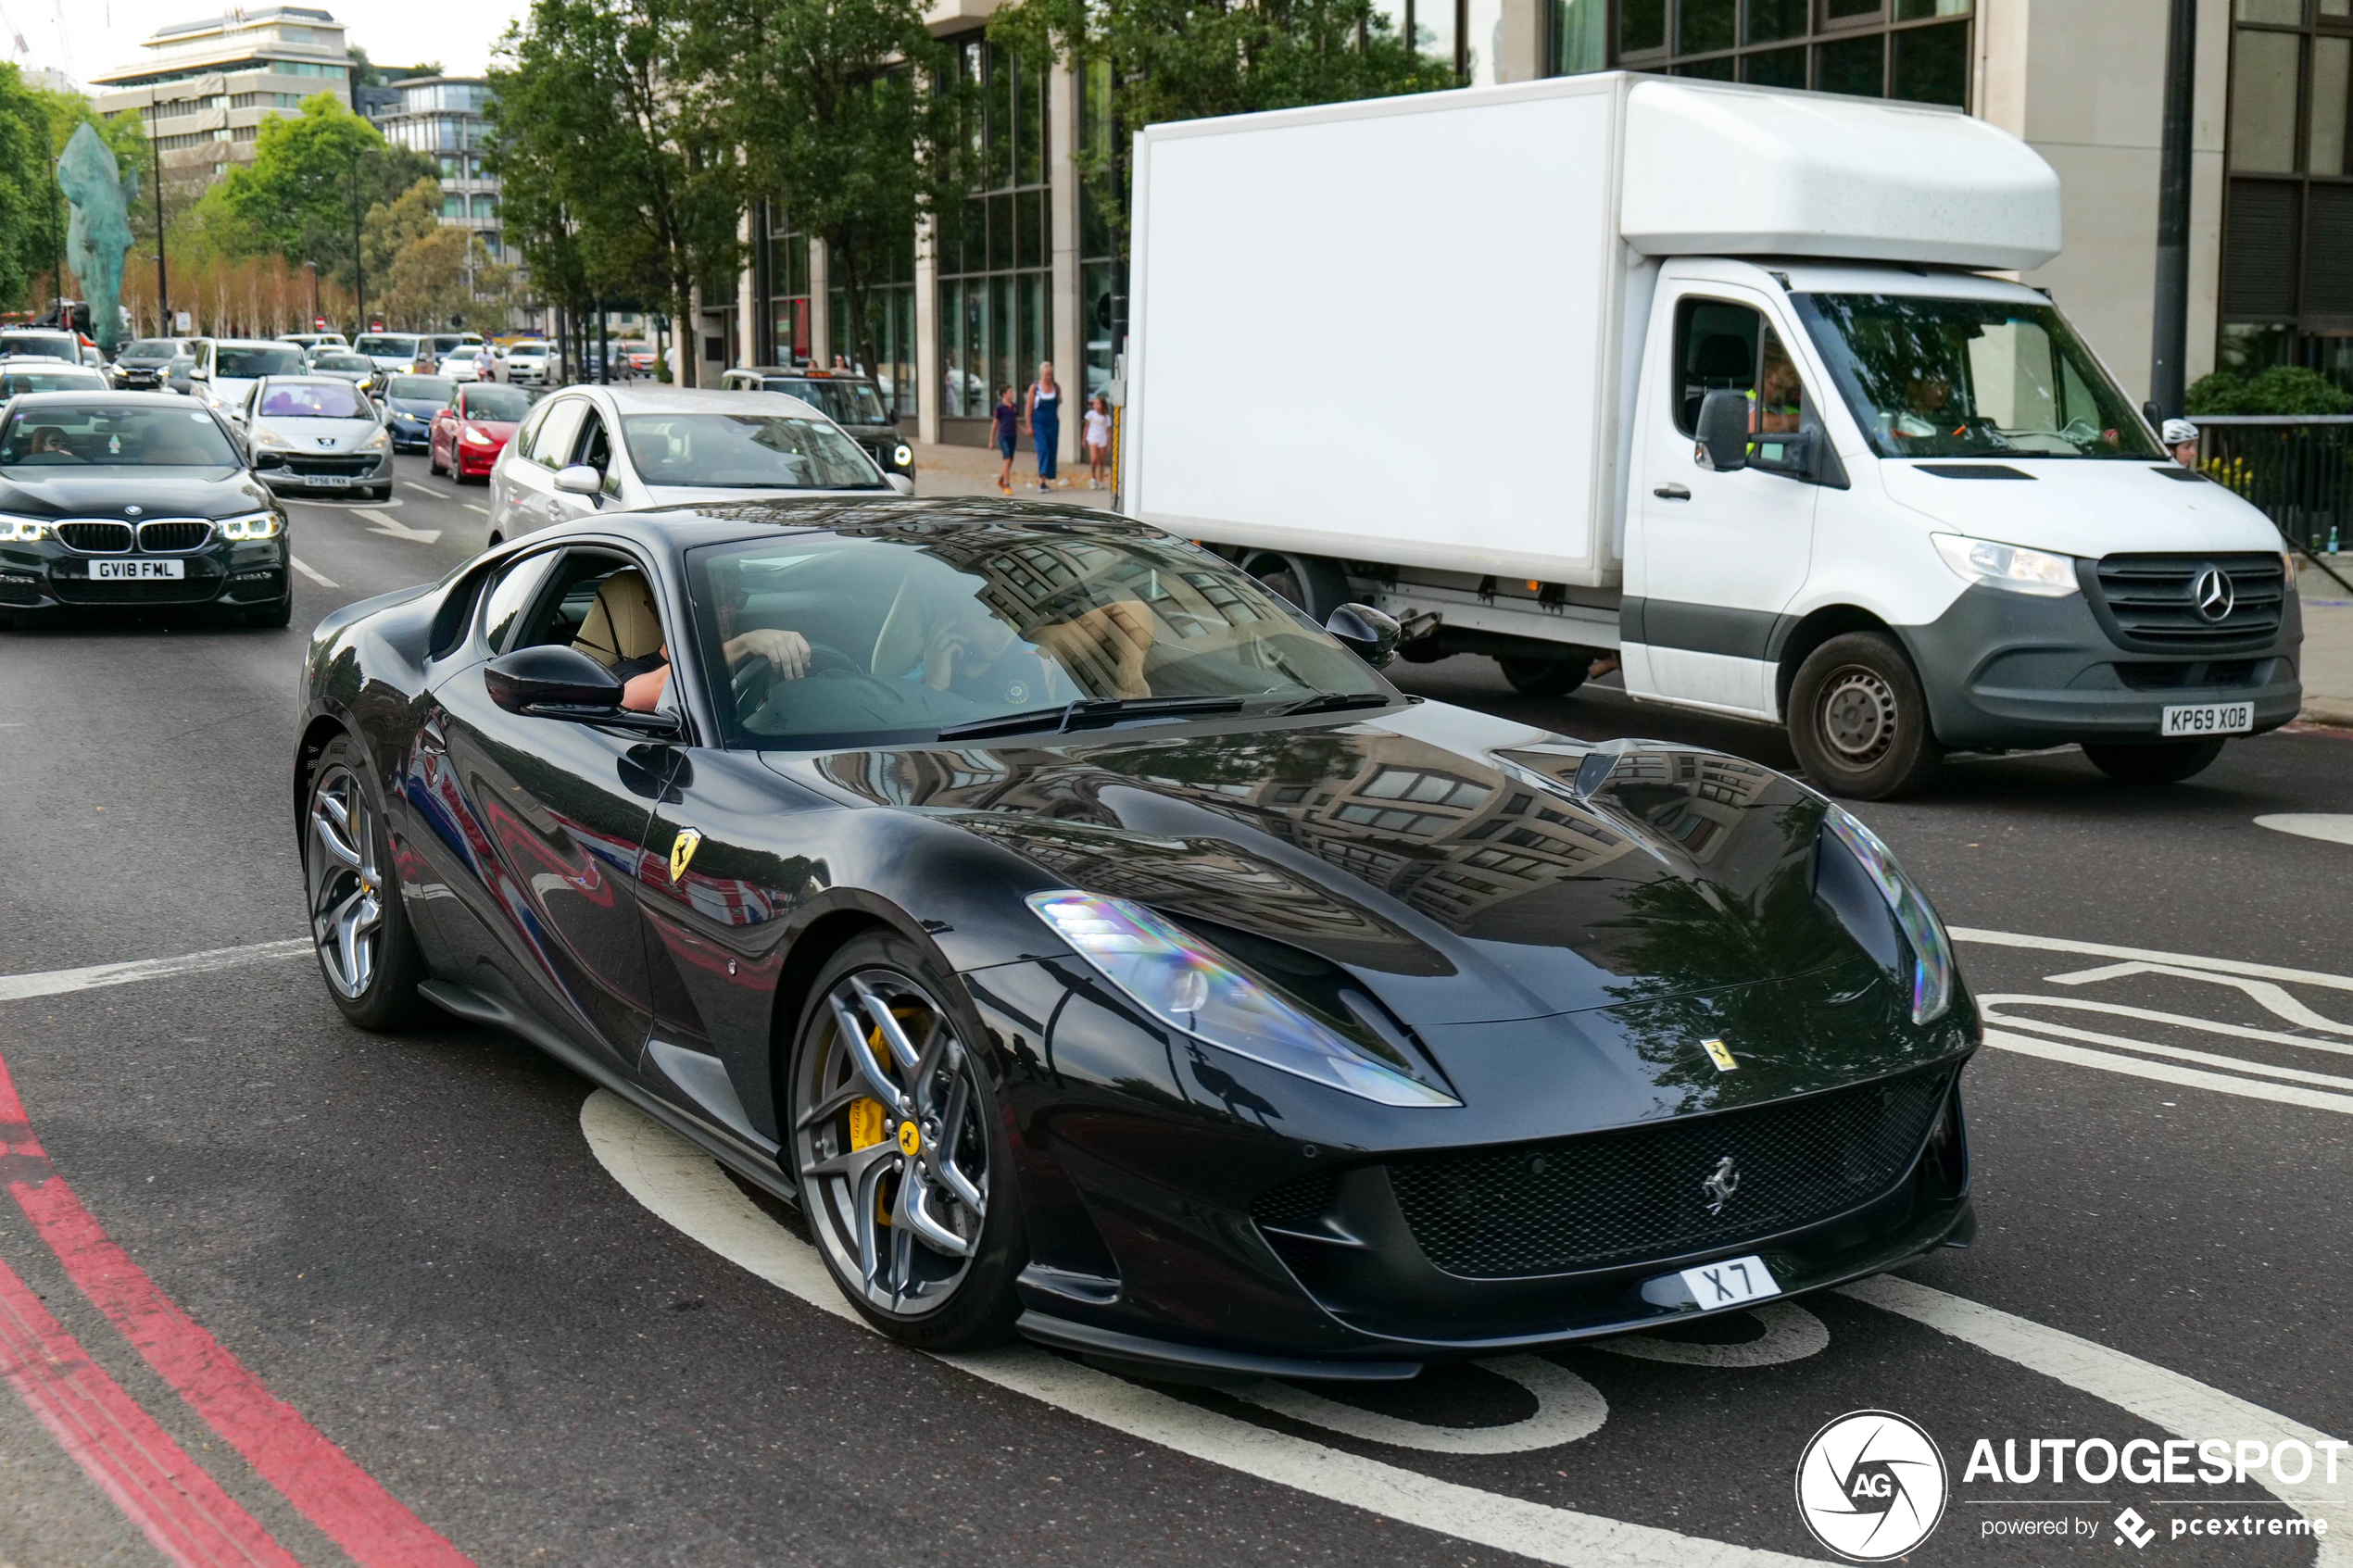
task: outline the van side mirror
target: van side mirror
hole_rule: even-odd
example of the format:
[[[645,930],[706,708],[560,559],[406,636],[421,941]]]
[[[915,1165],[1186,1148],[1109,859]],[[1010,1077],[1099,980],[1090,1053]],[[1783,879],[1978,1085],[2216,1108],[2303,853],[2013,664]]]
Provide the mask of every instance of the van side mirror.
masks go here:
[[[1349,602],[1337,607],[1327,622],[1325,630],[1376,670],[1391,663],[1403,632],[1398,621],[1382,612],[1363,603]]]
[[[1705,395],[1697,421],[1695,457],[1701,467],[1721,472],[1734,471],[1748,466],[1750,404],[1745,393],[1730,390],[1712,390]]]

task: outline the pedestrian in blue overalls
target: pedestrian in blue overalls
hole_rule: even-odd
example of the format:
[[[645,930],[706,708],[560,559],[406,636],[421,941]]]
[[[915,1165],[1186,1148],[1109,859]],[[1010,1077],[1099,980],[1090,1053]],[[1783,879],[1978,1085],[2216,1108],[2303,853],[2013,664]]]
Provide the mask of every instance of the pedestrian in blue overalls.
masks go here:
[[[1051,361],[1040,361],[1037,379],[1027,390],[1027,421],[1034,434],[1038,462],[1038,486],[1040,491],[1059,486],[1057,462],[1061,397]]]

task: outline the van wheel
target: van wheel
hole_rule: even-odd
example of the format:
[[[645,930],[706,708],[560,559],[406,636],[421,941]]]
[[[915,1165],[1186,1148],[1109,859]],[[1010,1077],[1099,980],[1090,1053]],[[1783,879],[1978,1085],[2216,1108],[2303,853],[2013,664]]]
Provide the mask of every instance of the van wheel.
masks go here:
[[[2082,748],[2088,761],[2118,783],[2137,785],[2168,784],[2185,781],[2208,768],[2218,759],[2225,744],[2220,737],[2154,744],[2084,744]]]
[[[1243,570],[1275,594],[1303,611],[1320,626],[1350,596],[1346,578],[1337,563],[1325,558],[1287,553],[1261,551],[1244,557]]]
[[[1806,774],[1828,794],[1860,799],[1885,799],[1916,791],[1932,775],[1942,755],[1930,728],[1925,695],[1906,654],[1893,637],[1881,632],[1857,632],[1831,637],[1806,659],[1792,686],[1787,724],[1793,746]]]
[[[1557,697],[1570,693],[1585,683],[1592,660],[1588,657],[1549,658],[1498,655],[1496,660],[1506,681],[1520,694],[1537,697]]]

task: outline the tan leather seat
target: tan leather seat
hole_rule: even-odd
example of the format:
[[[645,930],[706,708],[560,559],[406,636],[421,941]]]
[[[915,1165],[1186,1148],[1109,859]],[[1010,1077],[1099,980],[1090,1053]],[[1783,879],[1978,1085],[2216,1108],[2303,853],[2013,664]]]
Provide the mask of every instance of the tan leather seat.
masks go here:
[[[610,669],[627,659],[641,659],[660,651],[665,639],[649,585],[639,571],[632,568],[614,572],[600,584],[594,603],[572,646]]]

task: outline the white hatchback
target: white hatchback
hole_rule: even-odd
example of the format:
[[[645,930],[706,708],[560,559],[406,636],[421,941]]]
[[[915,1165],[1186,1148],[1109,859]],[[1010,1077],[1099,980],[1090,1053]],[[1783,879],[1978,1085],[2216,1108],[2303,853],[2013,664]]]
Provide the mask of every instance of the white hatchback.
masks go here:
[[[642,385],[567,387],[540,402],[509,442],[492,472],[487,542],[490,546],[604,509],[630,509],[784,496],[912,493],[912,483],[900,475],[886,475],[856,442],[816,408],[782,394],[672,388]]]

